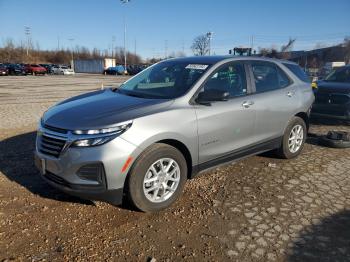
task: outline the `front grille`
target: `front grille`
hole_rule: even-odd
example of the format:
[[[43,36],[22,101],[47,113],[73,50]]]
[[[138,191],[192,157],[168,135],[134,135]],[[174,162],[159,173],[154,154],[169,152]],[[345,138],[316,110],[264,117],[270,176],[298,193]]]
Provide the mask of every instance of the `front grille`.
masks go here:
[[[345,104],[349,102],[350,101],[350,97],[348,95],[340,94],[332,94],[331,97],[331,102],[335,104]]]
[[[45,124],[44,127],[46,129],[56,132],[64,134],[66,134],[69,132],[65,129],[59,128],[51,126]]]
[[[41,153],[52,156],[58,158],[63,149],[66,143],[66,140],[58,138],[53,138],[53,137],[42,134],[38,139],[38,148]]]
[[[342,117],[346,115],[346,111],[344,109],[335,107],[331,107],[321,108],[313,107],[313,113],[322,114],[338,116],[340,116]]]
[[[315,103],[320,104],[336,104],[341,105],[346,104],[350,102],[350,96],[349,96],[345,94],[334,94],[320,93],[316,93],[315,98]]]
[[[324,104],[329,103],[329,94],[327,94],[317,93],[315,96],[315,103],[320,104]]]

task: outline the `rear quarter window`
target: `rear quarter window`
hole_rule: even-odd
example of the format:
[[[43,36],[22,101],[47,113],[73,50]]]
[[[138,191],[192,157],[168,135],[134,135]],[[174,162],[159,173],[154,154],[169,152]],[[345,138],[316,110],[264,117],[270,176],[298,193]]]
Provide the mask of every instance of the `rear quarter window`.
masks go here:
[[[283,65],[287,67],[297,78],[304,82],[309,83],[311,82],[310,79],[305,72],[300,66],[295,64],[283,63]]]

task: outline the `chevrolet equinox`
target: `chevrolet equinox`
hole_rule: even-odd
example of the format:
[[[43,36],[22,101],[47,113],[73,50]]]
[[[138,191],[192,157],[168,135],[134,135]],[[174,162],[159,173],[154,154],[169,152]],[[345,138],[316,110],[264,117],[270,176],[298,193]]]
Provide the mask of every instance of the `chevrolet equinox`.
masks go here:
[[[249,156],[272,150],[280,157],[288,159],[296,157],[302,150],[307,135],[309,114],[314,98],[311,86],[302,70],[297,64],[287,61],[253,57],[208,56],[171,59],[155,64],[128,80],[119,87],[96,91],[73,97],[57,104],[44,113],[39,124],[36,142],[35,162],[45,180],[51,185],[67,193],[92,200],[103,200],[117,205],[126,199],[137,208],[146,212],[158,211],[171,205],[180,195],[187,179],[203,171],[213,167]]]

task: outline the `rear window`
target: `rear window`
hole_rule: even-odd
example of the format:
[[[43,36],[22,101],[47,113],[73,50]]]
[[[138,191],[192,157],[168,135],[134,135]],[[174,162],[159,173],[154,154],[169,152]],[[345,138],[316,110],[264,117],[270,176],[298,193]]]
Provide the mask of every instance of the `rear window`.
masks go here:
[[[297,76],[301,81],[309,83],[310,81],[310,79],[301,67],[295,64],[283,63],[284,67],[285,66]]]

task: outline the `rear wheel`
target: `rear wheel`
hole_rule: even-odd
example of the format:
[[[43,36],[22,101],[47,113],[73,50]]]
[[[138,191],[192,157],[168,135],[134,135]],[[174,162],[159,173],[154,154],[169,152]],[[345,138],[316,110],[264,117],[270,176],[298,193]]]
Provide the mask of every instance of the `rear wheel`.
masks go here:
[[[130,171],[126,187],[127,191],[127,195],[131,203],[140,210],[146,212],[155,212],[166,208],[176,201],[181,194],[187,178],[187,165],[184,156],[175,148],[166,144],[157,143],[145,150],[136,161]]]
[[[281,146],[277,151],[278,155],[283,158],[288,159],[293,158],[299,155],[301,152],[304,146],[307,134],[307,130],[306,125],[303,119],[299,117],[293,117],[293,118],[289,123],[285,131],[282,142]]]

